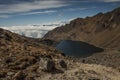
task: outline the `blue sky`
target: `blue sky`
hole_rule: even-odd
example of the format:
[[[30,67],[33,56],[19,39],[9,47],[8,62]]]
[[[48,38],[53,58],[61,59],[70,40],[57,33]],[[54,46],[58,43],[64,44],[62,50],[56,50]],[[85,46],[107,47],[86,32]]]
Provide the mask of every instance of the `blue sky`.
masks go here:
[[[105,12],[110,11],[118,7],[120,7],[120,0],[0,0],[0,26],[7,26],[20,25],[37,24],[41,24],[52,23],[62,21],[67,21],[74,18],[81,17],[85,17],[94,15],[100,12]]]

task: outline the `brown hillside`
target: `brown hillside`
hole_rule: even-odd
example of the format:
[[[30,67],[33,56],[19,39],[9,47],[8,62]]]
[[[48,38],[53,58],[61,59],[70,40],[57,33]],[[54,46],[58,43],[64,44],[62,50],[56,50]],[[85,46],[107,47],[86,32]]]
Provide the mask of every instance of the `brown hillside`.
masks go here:
[[[109,12],[102,14],[104,13],[100,13],[92,17],[86,17],[85,19],[81,18],[77,18],[77,19],[71,21],[70,23],[60,27],[58,27],[51,31],[46,34],[43,39],[49,39],[58,41],[63,40],[74,40],[87,42],[92,44],[98,46],[106,48],[115,48],[120,49],[120,42],[119,44],[120,40],[120,8],[118,8],[114,10],[110,12]]]
[[[120,79],[119,75],[120,75],[119,69],[114,69],[110,67],[106,67],[101,65],[88,64],[80,63],[80,61],[73,58],[69,59],[68,57],[64,57],[63,54],[52,47],[41,44],[38,39],[29,38],[22,36],[19,35],[6,30],[0,29],[0,69],[0,80],[57,80],[80,80],[105,80],[118,80]],[[46,41],[49,42],[49,41],[50,40]],[[92,63],[91,61],[90,63]]]

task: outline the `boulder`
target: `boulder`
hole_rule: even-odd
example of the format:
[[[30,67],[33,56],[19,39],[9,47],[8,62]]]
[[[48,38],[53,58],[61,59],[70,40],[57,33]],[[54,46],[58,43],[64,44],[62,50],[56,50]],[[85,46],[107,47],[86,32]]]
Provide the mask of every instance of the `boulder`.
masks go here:
[[[7,75],[10,76],[16,74],[13,72],[7,72]]]
[[[12,80],[24,80],[25,76],[26,75],[22,72],[24,71],[19,71],[13,76]]]
[[[41,65],[40,63],[42,70],[49,71],[49,72],[55,69],[55,65],[54,61],[48,58],[44,59],[41,59]]]
[[[67,68],[67,65],[64,60],[60,60],[59,63],[62,68]]]

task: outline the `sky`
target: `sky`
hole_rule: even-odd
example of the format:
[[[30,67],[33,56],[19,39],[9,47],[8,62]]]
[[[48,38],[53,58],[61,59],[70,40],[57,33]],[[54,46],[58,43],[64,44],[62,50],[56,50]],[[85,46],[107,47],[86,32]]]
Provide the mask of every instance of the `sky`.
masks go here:
[[[71,20],[75,18],[81,17],[84,18],[88,16],[92,16],[100,12],[102,12],[104,13],[112,10],[118,7],[120,7],[120,0],[0,0],[0,27],[3,26],[10,26],[31,25],[42,24],[53,23],[62,22]]]

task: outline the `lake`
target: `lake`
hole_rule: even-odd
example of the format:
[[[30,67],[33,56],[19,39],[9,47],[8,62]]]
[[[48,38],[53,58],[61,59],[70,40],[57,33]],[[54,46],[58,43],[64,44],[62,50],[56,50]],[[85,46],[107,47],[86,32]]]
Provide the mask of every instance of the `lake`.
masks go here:
[[[100,52],[104,51],[103,50],[102,48],[99,48],[84,42],[80,41],[74,41],[68,40],[64,40],[60,42],[56,47],[58,50],[62,51],[65,55],[72,56],[79,58],[84,58],[90,56],[95,53]]]

